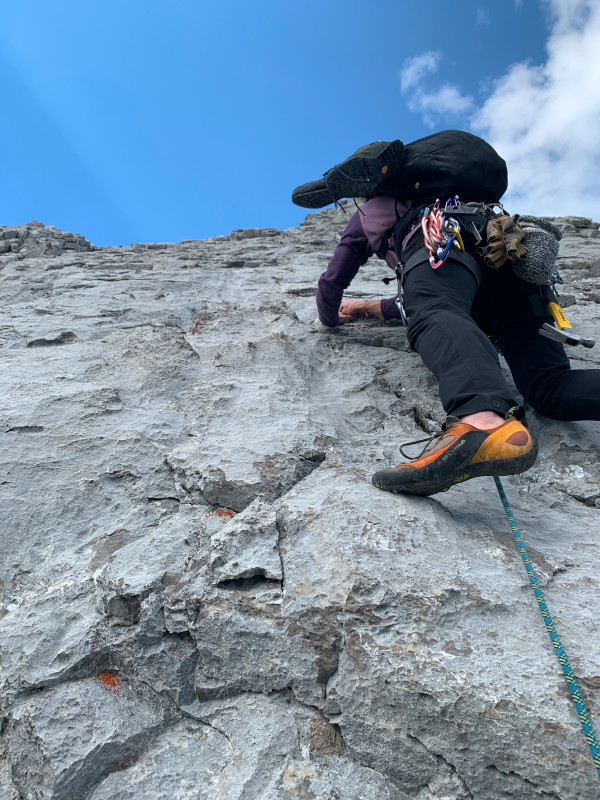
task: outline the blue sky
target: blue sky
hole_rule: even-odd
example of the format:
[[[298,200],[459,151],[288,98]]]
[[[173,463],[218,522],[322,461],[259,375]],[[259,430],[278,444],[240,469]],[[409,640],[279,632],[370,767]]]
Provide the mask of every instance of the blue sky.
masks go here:
[[[469,129],[493,141],[508,162],[513,194],[530,212],[600,216],[598,159],[600,105],[599,90],[600,14],[591,0],[509,0],[502,4],[464,0],[409,3],[398,0],[305,0],[301,3],[182,0],[105,0],[100,4],[58,0],[19,0],[0,7],[0,84],[2,91],[0,226],[36,220],[84,235],[99,245],[204,238],[244,227],[288,227],[299,224],[306,212],[290,203],[293,186],[314,179],[366,141],[399,138],[407,142],[446,127]],[[586,79],[563,87],[565,72],[573,82],[582,71]],[[590,186],[579,192],[584,177]]]

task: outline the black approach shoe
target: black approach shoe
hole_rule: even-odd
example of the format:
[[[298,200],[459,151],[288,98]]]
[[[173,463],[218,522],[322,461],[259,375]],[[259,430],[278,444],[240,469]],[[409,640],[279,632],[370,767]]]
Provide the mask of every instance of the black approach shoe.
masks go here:
[[[399,139],[391,142],[374,142],[360,148],[348,158],[328,171],[323,178],[296,187],[292,193],[292,203],[305,208],[321,208],[345,198],[367,198],[373,195],[384,182],[388,178],[400,169],[406,160],[404,145]]]
[[[325,178],[324,178],[304,184],[295,188],[292,194],[292,202],[298,206],[311,209],[315,209],[322,208],[334,202],[334,199],[326,185]]]
[[[383,182],[385,178],[390,176],[402,166],[406,157],[403,143],[399,139],[391,142],[376,142],[363,146],[347,159],[334,167],[325,174],[325,182],[332,197],[336,202],[343,198],[362,197],[367,198],[371,196]]]

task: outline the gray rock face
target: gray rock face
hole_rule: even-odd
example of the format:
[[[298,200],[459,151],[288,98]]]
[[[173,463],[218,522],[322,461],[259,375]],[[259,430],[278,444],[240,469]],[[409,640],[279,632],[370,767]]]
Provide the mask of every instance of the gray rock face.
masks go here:
[[[114,672],[101,672],[93,679],[64,684],[16,708],[9,724],[8,745],[14,781],[22,796],[41,798],[86,796],[100,777],[137,762],[137,752],[146,748],[160,724],[162,715],[157,715],[149,705],[135,695],[131,699],[124,694],[121,682]]]
[[[82,236],[61,231],[53,226],[46,226],[38,222],[32,222],[24,225],[12,226],[0,226],[0,255],[9,253],[18,254],[21,259],[34,256],[56,256],[66,251],[77,252],[88,252],[96,248]]]
[[[154,800],[213,800],[491,800],[544,798],[579,800],[598,796],[596,775],[572,704],[491,479],[476,479],[428,500],[379,492],[369,481],[373,471],[400,460],[399,445],[437,430],[444,417],[433,378],[409,348],[403,327],[369,318],[328,331],[318,324],[314,302],[316,283],[350,214],[329,210],[311,214],[297,230],[255,229],[204,241],[102,248],[38,223],[0,229],[2,396],[0,506],[0,673],[3,723],[0,729],[0,800]],[[598,731],[600,727],[600,632],[596,610],[600,593],[600,431],[597,423],[559,423],[529,413],[542,447],[534,469],[503,482],[553,617]],[[583,336],[600,337],[600,232],[593,221],[573,216],[554,220],[564,233],[559,256],[573,328]],[[347,295],[362,298],[381,297],[386,266],[374,259],[362,268]],[[599,348],[571,350],[575,367],[598,367]]]

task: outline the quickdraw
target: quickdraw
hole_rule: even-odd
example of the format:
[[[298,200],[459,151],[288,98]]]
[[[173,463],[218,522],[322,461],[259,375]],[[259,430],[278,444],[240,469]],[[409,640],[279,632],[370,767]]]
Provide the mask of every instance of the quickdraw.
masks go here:
[[[456,219],[448,213],[449,206],[458,201],[458,196],[447,201],[444,208],[441,208],[439,198],[435,202],[434,206],[423,209],[421,224],[425,245],[429,252],[429,260],[432,268],[437,269],[442,265],[448,256],[453,245],[461,252],[465,250],[463,241],[460,232],[460,225]]]

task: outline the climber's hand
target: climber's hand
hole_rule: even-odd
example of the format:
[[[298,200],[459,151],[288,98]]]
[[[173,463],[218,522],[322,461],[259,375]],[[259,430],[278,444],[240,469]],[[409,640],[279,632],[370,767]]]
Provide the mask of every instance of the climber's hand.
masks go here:
[[[359,316],[373,316],[382,317],[380,301],[356,300],[347,299],[342,301],[339,311],[339,316],[340,324],[344,322],[350,321],[355,319]]]
[[[354,320],[361,314],[366,313],[364,301],[352,300],[343,300],[339,310],[339,320],[340,324],[346,322]]]

